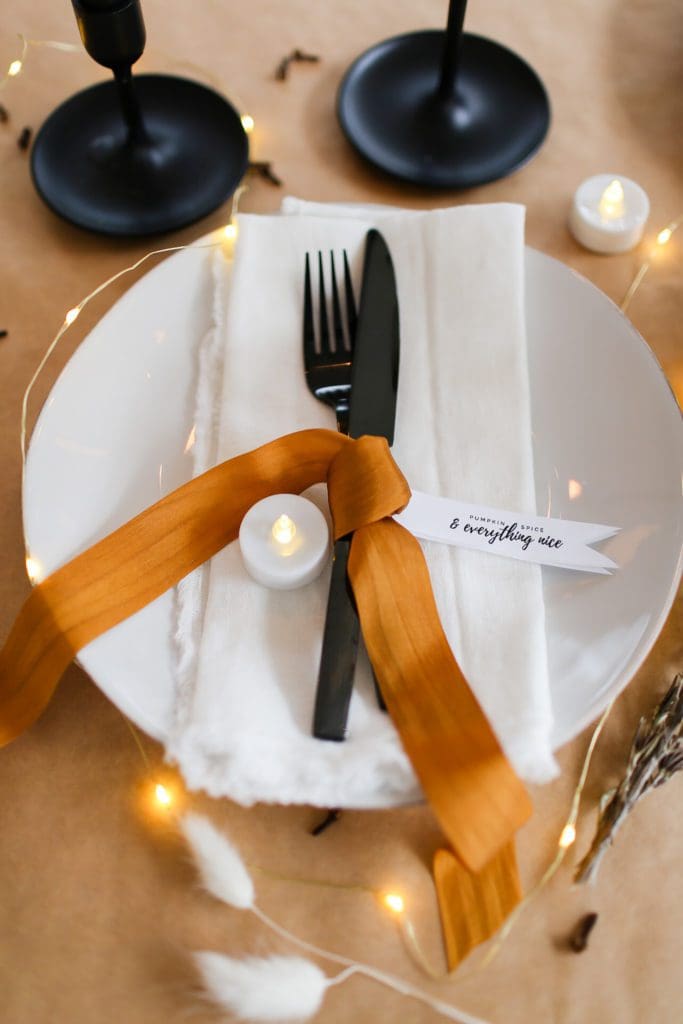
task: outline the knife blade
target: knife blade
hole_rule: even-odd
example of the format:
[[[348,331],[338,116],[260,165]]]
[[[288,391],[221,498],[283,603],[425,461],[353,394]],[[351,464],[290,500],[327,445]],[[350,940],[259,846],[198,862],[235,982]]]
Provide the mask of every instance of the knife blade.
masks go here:
[[[384,437],[393,445],[398,379],[400,338],[398,297],[393,263],[385,240],[378,230],[372,229],[367,236],[359,314],[353,355],[349,420],[349,433],[351,437],[359,437],[366,434]]]
[[[359,311],[353,351],[349,420],[349,435],[354,438],[369,434],[386,437],[391,446],[393,442],[397,392],[400,339],[398,298],[393,263],[385,239],[375,228],[367,233]],[[336,541],[324,631],[313,724],[313,735],[320,739],[341,741],[345,738],[359,638],[359,624],[347,576],[347,565],[350,548],[350,537]]]

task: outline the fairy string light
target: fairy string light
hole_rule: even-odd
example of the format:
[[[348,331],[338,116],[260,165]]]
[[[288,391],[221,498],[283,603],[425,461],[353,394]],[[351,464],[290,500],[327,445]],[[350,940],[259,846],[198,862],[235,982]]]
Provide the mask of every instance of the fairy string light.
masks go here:
[[[133,263],[112,275],[89,293],[65,314],[62,324],[50,343],[28,384],[23,396],[22,402],[20,439],[23,469],[25,473],[26,461],[27,417],[28,404],[32,390],[50,357],[66,332],[71,327],[85,307],[98,295],[112,284],[124,276],[134,271],[156,256],[179,252],[191,248],[214,248],[222,243],[218,241],[204,244],[170,246],[148,252]]]
[[[402,895],[394,890],[382,889],[360,883],[339,882],[286,875],[258,865],[248,864],[251,871],[278,882],[321,889],[360,893],[371,898],[396,921],[408,952],[415,963],[434,980],[443,980],[446,976],[432,968],[418,941],[413,924],[407,913],[406,901]],[[149,784],[145,786],[145,804],[156,818],[160,813],[167,818],[176,819],[179,813],[179,806],[186,802],[184,795],[166,779],[162,780],[154,770],[137,730],[127,717],[122,715],[144,764],[145,771],[149,778]]]
[[[539,879],[513,911],[494,939],[490,948],[480,964],[480,969],[487,967],[498,953],[521,915],[555,875],[576,839],[576,829],[582,797],[593,755],[600,736],[615,703],[615,698],[606,707],[592,733],[583,762],[579,778],[572,797],[569,813],[558,838],[555,856]]]
[[[10,80],[17,77],[24,69],[29,48],[46,48],[63,52],[76,53],[83,52],[83,46],[55,40],[45,40],[29,39],[19,32],[18,37],[21,43],[21,55],[11,61],[0,81],[0,91],[5,88]]]
[[[237,236],[236,217],[239,199],[247,187],[243,185],[234,193],[229,222],[221,229],[219,239],[213,242],[166,247],[148,252],[130,265],[117,272],[99,285],[66,313],[63,322],[43,356],[24,393],[21,417],[21,436],[22,472],[25,474],[28,403],[33,389],[47,362],[62,338],[88,304],[109,286],[124,276],[133,272],[155,257],[192,249],[202,249],[234,244]],[[593,754],[602,731],[613,706],[613,702],[608,705],[593,731],[573,795],[568,816],[558,838],[555,856],[539,879],[509,917],[495,939],[478,969],[483,969],[491,963],[510,934],[520,916],[556,874],[576,839],[576,829],[581,801]],[[287,878],[259,868],[262,873],[287,882],[341,889],[359,890],[372,895],[396,920],[408,952],[417,965],[434,980],[447,980],[455,972],[439,972],[432,967],[420,944],[413,925],[407,913],[405,899],[398,894],[364,886],[313,880]],[[620,309],[626,311],[650,269],[683,221],[683,213],[659,232],[646,258],[638,269],[621,302]],[[0,91],[24,70],[28,52],[31,47],[52,49],[60,52],[82,53],[81,46],[55,40],[34,40],[19,34],[21,55],[11,61],[0,81]],[[170,787],[162,781],[152,779],[154,801],[158,807],[170,813],[176,813],[176,799]],[[33,583],[39,579],[42,571],[36,560],[27,555],[27,568]],[[136,732],[126,719],[148,771],[152,775],[150,762]],[[245,112],[240,118],[245,132],[253,133],[254,119]],[[198,71],[222,90],[222,84],[203,69],[186,62],[186,66]]]
[[[248,187],[243,184],[234,192],[229,222],[219,232],[219,236],[216,241],[204,243],[192,243],[161,248],[147,252],[133,263],[116,272],[97,286],[65,314],[63,322],[47,348],[31,378],[23,395],[21,411],[20,440],[23,474],[26,469],[26,454],[28,405],[33,388],[58,344],[86,306],[113,283],[138,269],[151,259],[158,256],[190,250],[209,249],[234,245],[239,230],[236,220],[240,198]]]
[[[22,400],[21,435],[22,471],[26,466],[27,413],[29,399],[34,385],[59,342],[87,304],[114,282],[137,269],[153,257],[189,249],[214,248],[223,245],[234,245],[237,235],[236,218],[239,200],[246,188],[243,184],[234,194],[230,219],[220,232],[220,238],[215,242],[167,247],[147,253],[103,282],[66,313],[62,324],[45,353],[27,387]],[[515,909],[499,932],[480,967],[485,968],[497,954],[523,912],[555,875],[576,838],[576,828],[582,796],[595,747],[612,708],[613,702],[608,705],[593,731],[576,788],[573,795],[568,816],[559,837],[555,856],[539,880]],[[434,980],[446,980],[454,972],[440,972],[433,969],[420,945],[412,923],[406,914],[404,898],[390,894],[391,898],[373,889],[366,889],[380,898],[384,905],[397,919],[407,950],[415,962]],[[649,258],[640,268],[621,305],[622,310],[628,305],[648,270],[651,261]],[[666,245],[683,220],[683,215],[671,223],[658,234],[656,245]],[[172,801],[166,787],[161,783],[156,783],[155,791],[157,803],[163,807],[170,807]],[[337,888],[350,888],[336,883],[282,878],[287,881],[321,885]],[[27,567],[34,583],[40,576],[38,569],[29,567],[36,561],[27,554]]]
[[[17,33],[21,44],[21,51],[19,57],[12,59],[0,81],[0,91],[2,91],[10,81],[20,75],[24,70],[28,52],[30,48],[46,48],[67,53],[84,54],[83,47],[79,45],[57,40],[40,40],[28,38],[21,33]],[[221,93],[225,92],[223,84],[219,78],[194,62],[175,59],[159,52],[165,59],[175,66],[184,67],[201,77]],[[238,99],[238,108],[243,111],[240,118],[245,133],[249,135],[253,133],[255,126],[254,118],[250,114],[245,112],[244,104]]]
[[[407,952],[413,961],[430,979],[440,982],[450,981],[457,975],[462,978],[462,968],[451,971],[439,970],[432,965],[419,940],[414,925],[407,912],[407,903],[403,895],[393,890],[382,889],[357,883],[347,883],[285,875],[260,866],[249,865],[251,870],[276,881],[309,887],[361,893],[371,896],[396,922]],[[572,795],[569,812],[557,840],[557,849],[554,857],[539,879],[509,917],[495,938],[487,953],[475,969],[477,973],[487,968],[497,955],[523,912],[547,885],[557,872],[576,839],[576,828],[583,794],[593,756],[600,736],[614,705],[614,699],[604,711],[593,730],[583,761],[577,784]],[[124,718],[151,778],[149,789],[156,810],[174,817],[178,814],[178,794],[173,792],[166,782],[162,782],[154,775],[149,758],[135,729],[128,719]]]
[[[683,221],[683,213],[659,231],[646,258],[637,271],[619,307],[622,312],[626,311],[651,266],[658,258],[663,248],[668,245],[672,237]]]
[[[100,284],[66,314],[62,324],[45,353],[25,391],[22,403],[21,436],[22,467],[25,472],[28,403],[33,387],[58,343],[86,305],[110,285],[125,275],[134,271],[155,256],[192,249],[217,247],[224,244],[233,245],[237,237],[236,217],[239,200],[247,186],[243,185],[234,193],[230,221],[221,229],[219,240],[210,243],[167,247],[149,252],[129,266],[122,269]],[[499,932],[479,968],[483,969],[492,961],[511,932],[519,917],[531,902],[545,887],[556,873],[576,838],[576,828],[582,795],[595,747],[612,707],[610,703],[598,722],[591,737],[578,782],[573,795],[569,813],[559,837],[555,856],[539,880],[515,909]],[[432,967],[420,945],[412,923],[406,913],[404,901],[387,904],[385,895],[374,889],[367,889],[374,895],[380,897],[385,907],[396,917],[407,950],[417,965],[435,980],[447,980],[454,972],[439,972]],[[642,281],[650,264],[650,259],[639,269],[620,308],[625,309]],[[683,220],[683,214],[661,231],[657,237],[657,243],[660,247],[667,244]],[[351,887],[329,882],[314,882],[303,879],[283,879],[281,880],[339,888]],[[166,792],[163,784],[156,783],[156,796],[159,806],[165,806]],[[27,555],[27,566],[34,561]],[[36,571],[33,581],[40,576]]]

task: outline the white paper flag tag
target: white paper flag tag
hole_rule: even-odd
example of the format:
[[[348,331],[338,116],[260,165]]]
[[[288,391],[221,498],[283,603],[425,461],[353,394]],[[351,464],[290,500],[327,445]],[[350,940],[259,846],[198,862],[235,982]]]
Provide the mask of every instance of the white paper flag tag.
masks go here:
[[[413,491],[409,505],[393,518],[418,538],[498,554],[528,562],[608,575],[619,566],[606,556],[588,546],[619,533],[619,527],[513,513],[499,509],[467,503]]]

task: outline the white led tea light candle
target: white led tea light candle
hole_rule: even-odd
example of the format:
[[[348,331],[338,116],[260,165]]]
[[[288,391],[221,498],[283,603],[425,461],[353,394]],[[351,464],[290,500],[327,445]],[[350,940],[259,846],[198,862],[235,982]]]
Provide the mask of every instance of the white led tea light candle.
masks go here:
[[[577,241],[590,250],[601,253],[619,253],[628,251],[637,245],[641,238],[649,215],[650,204],[647,194],[637,183],[627,178],[609,174],[601,174],[588,179],[581,184],[575,194],[569,222],[570,229]]]
[[[294,589],[312,582],[321,572],[329,556],[329,531],[325,517],[313,502],[294,494],[276,494],[261,500],[251,507],[242,521],[239,532],[239,544],[245,567],[254,580],[267,587],[275,589]]]

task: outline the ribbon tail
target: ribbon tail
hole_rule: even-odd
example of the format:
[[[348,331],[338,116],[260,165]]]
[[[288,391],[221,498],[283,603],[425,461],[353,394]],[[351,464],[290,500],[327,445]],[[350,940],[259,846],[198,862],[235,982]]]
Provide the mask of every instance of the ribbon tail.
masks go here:
[[[449,849],[438,849],[434,856],[433,873],[447,955],[449,971],[454,971],[471,950],[488,939],[498,931],[514,908],[520,903],[522,896],[514,845],[511,841],[478,873],[468,872]]]
[[[386,519],[359,528],[354,534],[348,568],[366,646],[389,711],[428,800],[454,850],[470,871],[480,871],[509,841],[516,830],[530,817],[532,807],[526,790],[507,761],[488,722],[454,658],[440,622],[423,553],[416,539],[396,522]]]

